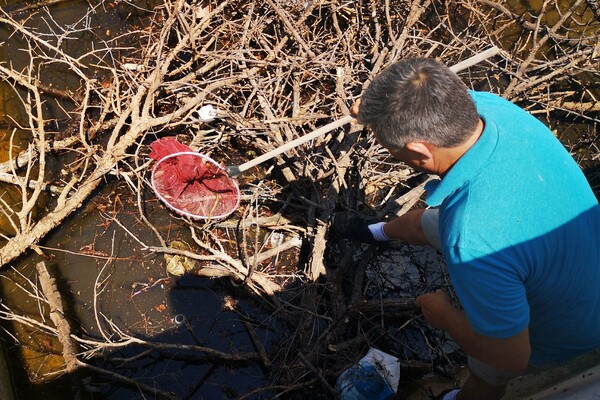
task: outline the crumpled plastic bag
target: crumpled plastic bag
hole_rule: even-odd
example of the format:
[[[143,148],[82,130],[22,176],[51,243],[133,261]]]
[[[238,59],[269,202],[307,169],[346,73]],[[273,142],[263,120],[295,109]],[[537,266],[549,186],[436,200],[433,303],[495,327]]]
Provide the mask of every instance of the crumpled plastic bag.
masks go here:
[[[388,400],[392,398],[397,391],[400,377],[400,364],[398,358],[371,347],[367,354],[356,364],[349,368],[340,375],[336,381],[336,388],[341,400]]]

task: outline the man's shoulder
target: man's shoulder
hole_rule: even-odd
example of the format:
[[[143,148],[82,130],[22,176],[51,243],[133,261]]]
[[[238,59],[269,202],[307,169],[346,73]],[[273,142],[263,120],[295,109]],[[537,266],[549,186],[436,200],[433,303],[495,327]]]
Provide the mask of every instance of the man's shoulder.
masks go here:
[[[498,129],[511,133],[517,132],[521,133],[525,130],[543,131],[546,133],[550,132],[546,126],[534,116],[520,107],[520,106],[498,95],[488,92],[471,91],[470,93],[479,114],[483,120],[494,125]]]
[[[501,96],[490,92],[479,92],[475,90],[468,90],[471,97],[475,103],[475,105],[479,104],[480,105],[484,104],[488,105],[512,106],[516,107],[515,105]]]

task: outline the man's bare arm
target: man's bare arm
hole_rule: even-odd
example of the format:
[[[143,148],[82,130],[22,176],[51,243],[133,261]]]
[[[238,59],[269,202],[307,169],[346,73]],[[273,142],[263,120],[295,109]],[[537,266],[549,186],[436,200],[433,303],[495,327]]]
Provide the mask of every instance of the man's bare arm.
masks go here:
[[[502,370],[519,372],[526,369],[529,361],[531,351],[528,328],[513,337],[498,339],[485,336],[475,332],[463,312],[452,306],[446,293],[437,290],[437,292],[424,294],[416,299],[421,308],[424,315],[430,325],[446,331],[466,353],[479,360]]]
[[[430,245],[430,244],[423,231],[421,224],[421,217],[425,209],[414,209],[416,210],[411,210],[401,216],[391,220],[384,225],[383,229],[387,237],[393,240],[398,240],[415,245]]]

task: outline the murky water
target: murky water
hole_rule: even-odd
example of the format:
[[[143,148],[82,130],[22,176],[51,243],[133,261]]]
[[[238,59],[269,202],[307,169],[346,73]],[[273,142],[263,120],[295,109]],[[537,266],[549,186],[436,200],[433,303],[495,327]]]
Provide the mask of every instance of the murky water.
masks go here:
[[[108,320],[129,335],[157,342],[205,346],[227,352],[254,352],[254,348],[238,314],[222,308],[232,289],[227,283],[192,277],[176,278],[167,274],[163,257],[139,251],[141,245],[109,217],[115,215],[135,235],[150,245],[158,245],[151,232],[139,219],[136,205],[131,203],[131,191],[118,182],[108,184],[61,227],[46,237],[40,247],[43,256],[29,255],[12,264],[13,268],[0,271],[0,298],[14,313],[36,319],[41,306],[30,291],[37,281],[36,263],[43,260],[59,285],[72,327],[81,326],[80,336],[117,340]],[[140,382],[174,392],[180,397],[222,398],[224,392],[242,394],[264,384],[263,370],[239,364],[233,368],[208,362],[192,352],[163,352],[157,352],[130,362],[126,374]],[[11,333],[2,335],[9,353],[20,399],[71,399],[70,378],[58,379],[63,363],[60,344],[35,327],[7,322],[3,326]],[[131,25],[140,25],[150,2],[135,2],[135,7],[117,6],[113,12],[100,9],[90,14],[90,5],[84,1],[66,3],[52,9],[53,21],[37,13],[28,23],[43,32],[57,29],[58,25],[94,26],[93,31],[74,35],[67,40],[68,51],[75,56],[86,53],[94,41],[109,40]],[[30,134],[17,126],[26,123],[26,116],[11,87],[2,84],[0,94],[0,162],[9,159],[9,145],[14,154],[26,147]],[[81,377],[85,385],[83,398],[135,399],[143,397],[137,389],[113,385],[111,380],[83,372]],[[155,201],[148,201],[155,222],[162,232],[168,232],[168,239],[190,240],[187,230]],[[24,43],[10,36],[8,30],[0,26],[0,60],[11,62],[18,68],[28,62],[28,56],[21,51]],[[105,368],[121,364],[121,360],[145,352],[145,348],[132,346],[117,350],[107,349],[100,357]],[[77,88],[77,79],[59,69],[44,71],[44,79],[62,89]],[[18,204],[21,196],[16,188],[0,184],[1,198],[10,204]],[[48,97],[46,106],[57,119],[61,119],[69,105]],[[7,217],[0,214],[0,233],[9,234],[13,231]],[[268,330],[257,329],[259,336],[268,344]],[[176,318],[186,320],[183,324],[174,323]],[[261,311],[252,309],[252,315],[261,315]]]
[[[129,188],[119,188],[118,182],[108,185],[59,229],[50,234],[41,245],[47,267],[58,282],[73,326],[82,326],[79,334],[85,337],[115,339],[109,320],[129,335],[157,342],[205,346],[227,352],[254,352],[254,347],[238,314],[223,308],[231,293],[228,283],[189,276],[180,278],[167,275],[163,255],[152,255],[139,251],[141,245],[106,215],[118,215],[119,222],[148,244],[159,244],[152,240],[153,233],[138,220],[137,208],[124,199],[130,197]],[[155,352],[128,363],[128,375],[140,382],[172,391],[182,398],[195,395],[207,398],[222,398],[224,392],[243,394],[265,383],[263,371],[256,367],[216,365],[202,360],[193,352]],[[60,355],[60,344],[35,328],[14,324],[8,328],[19,339],[18,343],[8,340],[8,347],[13,359],[21,362],[13,364],[17,373],[22,368],[26,375],[17,376],[20,391],[27,398],[65,399],[61,392],[70,391],[70,380],[53,379],[64,362]],[[3,271],[0,275],[3,303],[16,313],[37,318],[40,306],[34,298],[23,291],[22,287],[31,288],[27,281],[36,282],[35,264],[43,259],[38,256],[29,256],[14,264],[15,271]],[[124,399],[142,398],[137,390],[115,385],[110,380],[83,372],[87,390],[97,398]],[[169,232],[169,239],[190,240],[184,228],[155,201],[148,204],[157,221],[162,221],[161,231]],[[145,351],[144,347],[130,346],[117,351],[107,350],[100,358],[105,369],[121,364],[120,360],[136,356]],[[261,311],[241,303],[253,316],[261,315]],[[266,344],[270,334],[265,330],[257,329]],[[174,317],[184,318],[185,323],[177,324]]]

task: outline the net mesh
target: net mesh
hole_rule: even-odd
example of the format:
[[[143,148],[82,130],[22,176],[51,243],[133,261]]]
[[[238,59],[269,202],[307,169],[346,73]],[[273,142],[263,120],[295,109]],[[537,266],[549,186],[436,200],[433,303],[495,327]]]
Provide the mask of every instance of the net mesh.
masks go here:
[[[170,137],[156,140],[152,143],[150,157],[157,161],[152,172],[152,186],[158,197],[171,209],[183,215],[196,219],[222,218],[232,213],[237,207],[239,203],[239,189],[235,180],[229,177],[224,169],[210,158],[201,154],[194,152],[187,146]]]

